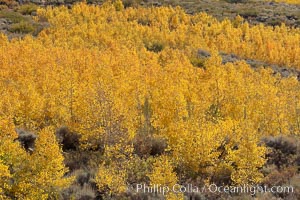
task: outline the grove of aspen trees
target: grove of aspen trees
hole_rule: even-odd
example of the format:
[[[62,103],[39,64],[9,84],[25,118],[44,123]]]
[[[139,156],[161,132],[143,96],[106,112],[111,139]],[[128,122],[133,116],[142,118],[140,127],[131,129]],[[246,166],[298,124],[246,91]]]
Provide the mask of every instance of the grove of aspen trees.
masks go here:
[[[113,2],[109,1],[100,6],[79,3],[69,8],[65,6],[39,8],[35,20],[50,23],[37,37],[27,36],[21,39],[8,39],[3,33],[0,37],[0,199],[60,199],[61,192],[76,180],[64,162],[65,153],[55,134],[60,127],[67,127],[71,132],[79,135],[79,151],[96,153],[98,160],[91,159],[87,164],[95,169],[94,178],[97,189],[104,196],[117,197],[128,192],[128,188],[138,183],[167,185],[182,184],[191,180],[206,186],[226,174],[226,185],[260,184],[265,177],[261,170],[266,163],[267,148],[260,140],[265,137],[283,135],[296,137],[300,132],[300,84],[296,76],[283,77],[268,67],[251,67],[243,59],[253,59],[274,65],[300,70],[300,29],[283,25],[274,27],[262,25],[250,25],[239,15],[234,21],[227,20],[219,21],[205,13],[188,15],[179,7],[124,8],[122,2],[118,0]],[[18,141],[17,127],[37,134],[33,151],[28,151]],[[238,55],[242,60],[224,63],[219,52]],[[146,149],[149,141],[155,141],[161,145],[157,151]],[[165,199],[184,199],[183,194],[167,193]],[[209,52],[210,56],[199,58],[199,51]]]

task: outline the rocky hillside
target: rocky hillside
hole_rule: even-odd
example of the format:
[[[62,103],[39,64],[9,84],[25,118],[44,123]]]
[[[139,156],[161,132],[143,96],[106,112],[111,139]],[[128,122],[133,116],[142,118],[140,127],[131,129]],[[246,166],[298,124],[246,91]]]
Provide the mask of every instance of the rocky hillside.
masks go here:
[[[300,27],[300,5],[292,4],[270,2],[262,0],[199,0],[187,0],[183,1],[175,0],[159,0],[155,1],[151,0],[123,0],[125,7],[134,6],[142,6],[146,7],[155,6],[180,6],[184,8],[188,14],[193,14],[199,12],[206,12],[220,20],[227,18],[232,19],[239,15],[246,19],[251,24],[257,24],[261,23],[272,26],[280,25],[282,23],[292,27]],[[21,37],[27,34],[37,35],[41,29],[48,24],[35,23],[32,19],[38,6],[50,6],[65,5],[69,7],[79,1],[75,0],[39,0],[25,1],[21,0],[17,1],[11,0],[0,0],[0,31],[6,34],[11,38],[16,37]],[[88,0],[88,3],[97,4],[102,4],[104,0]]]
[[[300,25],[300,5],[292,4],[270,2],[262,0],[200,0],[202,1],[192,0],[181,1],[177,0],[161,0],[158,5],[169,5],[176,6],[178,5],[186,9],[187,13],[192,14],[196,12],[206,12],[214,16],[220,20],[227,18],[232,19],[238,15],[243,17],[248,20],[249,23],[254,24],[265,23],[263,24],[275,26],[284,23],[290,26],[299,27]],[[148,5],[152,3],[149,1]]]

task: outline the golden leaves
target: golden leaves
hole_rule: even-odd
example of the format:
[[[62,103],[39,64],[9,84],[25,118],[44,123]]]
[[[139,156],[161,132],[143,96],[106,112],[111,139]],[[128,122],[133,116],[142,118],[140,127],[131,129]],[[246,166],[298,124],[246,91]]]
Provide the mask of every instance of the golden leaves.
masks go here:
[[[300,1],[298,0],[273,0],[276,2],[282,2],[292,4],[300,4]]]
[[[54,127],[66,125],[75,132],[81,135],[81,148],[86,150],[104,148],[105,153],[104,157],[105,161],[99,168],[97,183],[100,189],[109,189],[114,193],[123,193],[126,189],[129,171],[134,162],[135,153],[132,144],[137,133],[143,128],[145,134],[156,135],[168,142],[167,150],[161,155],[156,156],[149,178],[152,183],[173,184],[179,181],[174,169],[178,166],[182,168],[183,173],[204,176],[208,181],[210,175],[221,166],[226,166],[230,171],[232,180],[236,183],[259,182],[262,177],[258,170],[264,163],[265,148],[258,145],[261,135],[292,134],[299,132],[299,93],[300,87],[295,77],[285,78],[272,75],[273,71],[264,69],[254,70],[243,61],[223,64],[218,51],[234,53],[242,57],[257,59],[271,63],[298,67],[300,62],[299,57],[299,29],[294,29],[283,26],[272,28],[261,25],[251,26],[238,17],[234,22],[227,20],[220,22],[205,13],[189,16],[179,8],[123,9],[118,0],[115,6],[106,3],[103,7],[89,6],[83,3],[78,4],[69,9],[62,7],[37,10],[41,20],[47,19],[51,25],[36,38],[28,37],[22,40],[9,41],[1,34],[0,39],[0,62],[1,66],[0,83],[1,87],[0,112],[3,117],[0,121],[0,158],[7,156],[18,172],[17,184],[12,189],[20,198],[29,195],[45,198],[52,193],[51,186],[64,187],[70,182],[61,178],[66,171],[60,149],[53,134]],[[12,123],[5,118],[12,118],[15,124],[39,132],[35,152],[30,156],[12,140],[17,137]],[[189,58],[193,57],[199,48],[204,48],[210,51],[212,56],[201,63],[202,68],[194,67]],[[33,179],[40,188],[33,191],[29,189],[34,185],[28,177],[31,169],[36,173]],[[7,177],[7,162],[0,161],[0,173]],[[21,159],[33,161],[34,165],[20,162]],[[6,155],[8,148],[14,149],[11,153]]]
[[[17,198],[25,199],[46,199],[49,197],[57,197],[58,191],[69,185],[73,178],[63,178],[67,170],[64,165],[60,147],[57,144],[53,129],[49,127],[41,130],[35,146],[34,153],[31,155],[26,152],[16,140],[17,136],[13,123],[9,120],[5,120],[1,119],[0,124],[0,135],[1,139],[0,146],[0,177],[1,183],[0,188],[0,198],[2,194],[10,194]]]

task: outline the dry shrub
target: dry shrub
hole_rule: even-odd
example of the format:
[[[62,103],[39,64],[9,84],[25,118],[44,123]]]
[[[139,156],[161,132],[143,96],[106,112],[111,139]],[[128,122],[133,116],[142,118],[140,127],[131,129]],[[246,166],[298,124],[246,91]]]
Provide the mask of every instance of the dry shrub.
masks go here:
[[[142,1],[140,0],[123,0],[123,4],[125,8],[130,7],[136,7],[140,5]]]
[[[0,3],[0,11],[3,10],[8,9],[8,6],[6,5],[1,5]]]
[[[281,170],[274,170],[266,176],[263,182],[263,184],[267,185],[268,186],[278,186],[283,185],[289,182],[289,181],[297,172],[297,168],[295,167],[288,167]]]
[[[5,5],[9,7],[10,8],[12,8],[18,5],[18,3],[16,1],[12,0],[0,0],[0,5]]]
[[[80,135],[79,135],[76,133],[71,132],[68,128],[69,127],[61,127],[56,131],[56,135],[58,139],[59,142],[62,146],[63,151],[78,150],[79,148],[79,143]]]
[[[22,129],[16,129],[17,135],[18,133],[18,137],[17,139],[20,143],[25,149],[27,151],[28,151],[32,152],[34,149],[35,145],[35,141],[37,137],[38,136],[33,133],[28,131],[26,131]]]
[[[167,145],[166,141],[162,138],[157,138],[149,135],[143,134],[138,134],[135,139],[134,142],[134,152],[140,157],[144,157],[146,158],[150,156],[155,156],[163,154],[167,146]]]
[[[265,144],[270,150],[268,154],[267,152],[267,157],[268,161],[266,162],[270,165],[271,164],[275,164],[279,169],[284,167],[289,166],[294,164],[296,160],[297,148],[297,143],[295,139],[290,137],[285,136],[281,136],[275,137],[269,136],[271,137],[266,137],[262,139]]]
[[[87,184],[82,187],[80,185],[76,184],[75,184],[70,187],[62,192],[62,199],[68,199],[85,200],[92,200],[96,199],[97,195],[97,191],[96,191],[89,185],[87,185]]]
[[[233,169],[231,169],[227,166],[223,166],[221,167],[216,170],[211,178],[211,182],[215,183],[217,185],[228,185],[232,184],[231,176],[232,170]]]

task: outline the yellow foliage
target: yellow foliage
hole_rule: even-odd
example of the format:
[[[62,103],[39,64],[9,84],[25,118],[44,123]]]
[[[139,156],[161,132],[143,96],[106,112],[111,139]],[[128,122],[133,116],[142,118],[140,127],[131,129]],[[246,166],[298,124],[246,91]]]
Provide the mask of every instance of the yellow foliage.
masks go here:
[[[263,166],[265,162],[265,158],[266,148],[258,145],[259,139],[256,133],[253,133],[253,129],[250,123],[246,121],[241,123],[237,126],[235,126],[234,131],[234,135],[232,135],[232,142],[234,142],[238,149],[233,151],[232,147],[227,147],[228,156],[227,156],[226,160],[230,163],[237,166],[233,171],[231,175],[232,180],[238,185],[249,184],[254,184],[258,183],[262,181],[263,174],[257,170]]]
[[[280,2],[292,4],[300,4],[300,1],[298,0],[273,0],[276,2]]]
[[[109,167],[102,165],[101,164],[98,170],[100,170],[99,171],[96,178],[96,182],[100,190],[105,191],[105,189],[107,189],[111,192],[110,193],[116,194],[120,194],[126,192],[127,188],[126,181],[127,176],[126,171],[118,168],[112,165],[109,165]]]
[[[32,171],[39,175],[34,181],[36,185],[38,185],[38,189],[43,189],[49,196],[53,196],[57,195],[57,191],[61,190],[68,186],[72,182],[72,177],[68,178],[64,178],[64,176],[68,171],[64,164],[64,158],[62,154],[62,150],[56,140],[54,128],[48,127],[41,130],[38,135],[38,138],[35,145],[35,150],[31,157]]]
[[[47,128],[41,131],[36,143],[36,149],[32,155],[29,154],[14,140],[18,137],[13,124],[10,120],[0,119],[0,126],[0,169],[1,189],[0,196],[8,194],[18,199],[41,199],[56,198],[60,190],[69,185],[72,180],[69,178],[64,178],[64,176],[67,171],[63,163],[63,157],[59,146],[56,141],[53,130]],[[10,169],[8,172],[8,165]]]
[[[152,173],[149,176],[151,183],[174,184],[180,181],[173,168],[178,167],[185,173],[203,177],[207,179],[221,166],[226,165],[231,171],[231,178],[236,184],[245,183],[258,183],[262,177],[258,169],[264,165],[265,148],[258,145],[260,138],[267,135],[292,134],[299,134],[300,85],[295,76],[285,78],[273,74],[273,70],[260,68],[254,70],[243,61],[223,64],[219,52],[233,53],[243,58],[256,59],[267,63],[299,68],[300,64],[300,29],[284,26],[270,27],[262,25],[251,26],[239,17],[234,21],[225,20],[221,22],[204,13],[188,15],[180,8],[137,8],[119,9],[120,0],[114,4],[106,3],[102,6],[88,5],[81,3],[75,5],[70,9],[63,6],[38,10],[38,19],[48,21],[51,25],[35,38],[28,36],[23,39],[8,41],[4,35],[0,35],[0,91],[2,95],[0,101],[0,156],[0,179],[7,180],[7,166],[12,165],[16,172],[9,174],[16,182],[8,187],[1,185],[2,195],[8,190],[18,198],[36,198],[45,199],[56,195],[59,190],[69,184],[71,180],[62,178],[66,171],[61,150],[54,137],[54,128],[64,125],[81,135],[80,147],[85,150],[104,148],[104,162],[99,168],[97,183],[101,190],[108,190],[113,193],[121,193],[126,191],[129,171],[133,164],[134,153],[133,140],[139,132],[167,140],[167,148],[162,155],[155,155]],[[14,125],[38,132],[35,151],[31,156],[15,141],[17,137]],[[197,57],[198,49],[206,49],[213,55],[203,60],[202,67],[194,67],[191,60]],[[168,198],[182,198],[171,194]]]
[[[108,192],[112,194],[121,194],[127,191],[127,183],[128,173],[130,169],[132,158],[133,148],[129,145],[121,142],[111,146],[107,146],[105,152],[106,162],[100,165],[98,169],[98,173],[96,177],[96,182],[100,190],[100,191],[104,191]]]
[[[170,160],[167,156],[161,156],[154,161],[152,168],[153,168],[151,173],[147,175],[149,177],[151,186],[165,187],[169,188],[170,191],[166,194],[166,199],[168,200],[183,199],[183,194],[180,193],[178,194],[172,192],[172,188],[177,184],[178,180],[176,173],[174,172],[174,168]]]
[[[1,159],[0,162],[0,199],[7,199],[6,195],[4,194],[4,190],[10,189],[8,188],[10,187],[8,183],[9,179],[11,176],[9,171],[8,166],[5,165]],[[2,160],[3,155],[0,155],[0,157]]]

